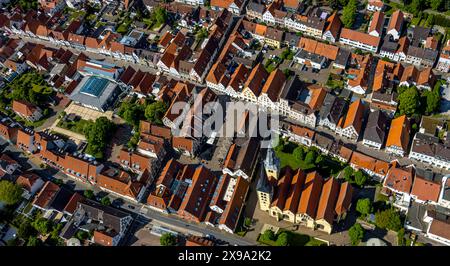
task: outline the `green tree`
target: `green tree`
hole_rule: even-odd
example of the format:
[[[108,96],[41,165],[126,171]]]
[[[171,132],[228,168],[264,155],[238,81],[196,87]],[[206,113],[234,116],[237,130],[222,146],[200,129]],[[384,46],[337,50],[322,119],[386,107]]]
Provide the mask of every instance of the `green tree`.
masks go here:
[[[83,241],[89,238],[90,236],[91,235],[87,232],[83,230],[79,230],[76,234],[76,238],[82,241]]]
[[[29,246],[41,246],[43,244],[41,240],[34,236],[30,236],[26,245]]]
[[[347,181],[351,183],[353,182],[353,179],[352,179],[354,171],[352,167],[350,166],[346,166],[343,170],[343,178]]]
[[[28,220],[24,220],[20,225],[17,232],[18,232],[18,236],[23,239],[27,239],[31,236],[36,236],[36,232],[37,233],[34,227],[32,226],[30,221]]]
[[[371,213],[372,209],[372,204],[370,199],[368,198],[363,198],[365,199],[360,199],[357,201],[356,210],[364,216],[364,217]]]
[[[375,215],[375,222],[376,226],[382,229],[386,229],[396,231],[400,230],[403,227],[400,215],[395,209],[391,208],[383,211],[378,211]]]
[[[424,0],[412,0],[409,6],[409,10],[415,15],[417,15],[419,12],[424,10],[425,4],[424,6],[425,2]]]
[[[401,115],[405,114],[408,116],[410,116],[417,113],[417,109],[418,109],[420,102],[419,94],[417,88],[413,86],[408,88],[404,91],[398,96],[399,106],[399,111]]]
[[[275,235],[273,231],[269,229],[267,229],[261,236],[262,240],[265,241],[274,241],[276,239]]]
[[[165,103],[158,101],[148,105],[145,110],[145,118],[149,121],[156,124],[161,125],[163,124],[162,119],[167,109],[167,107]]]
[[[21,197],[23,192],[22,188],[18,185],[7,180],[3,180],[1,181],[0,182],[0,201],[6,204],[7,205],[13,205],[17,203],[21,200]]]
[[[313,150],[309,150],[311,151],[308,151],[305,157],[305,163],[310,165],[314,164],[317,157],[317,153]]]
[[[441,9],[442,5],[445,2],[441,0],[430,0],[430,5],[433,10],[439,11]]]
[[[439,88],[435,89],[431,90],[433,91],[426,91],[425,90],[424,95],[426,99],[426,109],[425,111],[428,115],[439,111],[440,105],[440,101],[441,97],[440,93]]]
[[[366,175],[360,170],[359,170],[355,172],[354,175],[355,184],[361,187],[363,187],[367,181],[367,175]]]
[[[41,234],[45,235],[49,233],[51,231],[52,227],[52,222],[47,219],[43,218],[39,218],[32,222],[32,226]]]
[[[288,246],[290,243],[290,234],[287,232],[283,232],[278,235],[275,245],[276,243],[276,246]]]
[[[357,0],[349,0],[347,4],[343,9],[342,17],[342,21],[345,27],[347,28],[351,28],[353,25],[355,21],[357,13]]]
[[[358,223],[355,223],[349,230],[349,235],[351,242],[352,245],[354,246],[358,245],[363,238],[365,233],[365,231],[363,227]]]
[[[111,135],[114,128],[114,124],[105,117],[100,117],[91,125],[87,127],[85,134],[88,144],[86,151],[89,154],[99,159],[103,159],[103,153],[107,145],[108,140]]]
[[[111,205],[111,201],[110,201],[109,197],[106,196],[101,199],[101,204],[107,206]]]
[[[176,237],[172,234],[168,233],[165,233],[161,235],[160,240],[160,244],[163,246],[175,246],[177,243]]]
[[[298,160],[300,161],[304,160],[305,156],[305,153],[303,148],[299,146],[300,147],[296,147],[293,152],[293,156]]]
[[[91,190],[85,190],[83,194],[84,196],[85,197],[89,199],[93,199],[94,197],[94,192]]]
[[[139,125],[140,119],[141,121],[144,117],[144,110],[145,106],[132,103],[126,101],[122,103],[117,114],[121,117],[130,125],[134,127],[138,127]]]

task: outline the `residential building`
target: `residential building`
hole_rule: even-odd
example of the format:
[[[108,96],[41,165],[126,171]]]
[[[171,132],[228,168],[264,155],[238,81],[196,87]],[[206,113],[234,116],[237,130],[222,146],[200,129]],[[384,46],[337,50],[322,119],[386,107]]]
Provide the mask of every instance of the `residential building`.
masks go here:
[[[442,48],[437,65],[436,64],[436,69],[439,71],[446,73],[450,72],[450,39],[443,48]]]
[[[414,65],[412,65],[405,68],[401,77],[399,86],[405,86],[409,87],[411,86],[415,86],[419,89],[423,89],[432,90],[436,82],[436,78],[433,72],[431,67],[426,67],[421,70],[417,69]]]
[[[33,122],[37,121],[41,119],[43,115],[42,110],[37,106],[29,102],[22,100],[13,100],[12,107],[13,111],[18,115],[24,119]]]
[[[362,132],[362,126],[365,120],[365,111],[366,109],[363,102],[359,99],[351,103],[345,116],[341,117],[336,128],[336,133],[349,139],[354,141],[358,140],[360,135]]]
[[[376,53],[378,50],[381,39],[377,37],[364,33],[349,29],[344,28],[341,32],[339,42],[343,44],[347,45],[364,50],[374,53]]]
[[[399,40],[400,36],[401,36],[404,20],[404,15],[402,11],[401,10],[397,10],[392,13],[387,30],[387,35],[391,35],[393,40]]]
[[[389,131],[385,147],[385,151],[389,153],[394,154],[398,156],[404,156],[408,151],[409,144],[410,140],[410,123],[406,115],[402,115],[392,120]]]
[[[364,132],[363,141],[363,145],[380,150],[384,145],[384,144],[389,127],[390,123],[389,119],[381,110],[377,110],[370,113],[368,117],[367,124]]]
[[[324,100],[319,112],[319,126],[323,126],[335,131],[338,125],[341,118],[347,113],[348,109],[348,104],[346,100],[342,98],[336,96],[330,93],[327,93]]]
[[[382,33],[383,33],[384,23],[384,13],[378,11],[374,13],[370,22],[369,25],[368,31],[369,35],[377,37],[381,37]]]

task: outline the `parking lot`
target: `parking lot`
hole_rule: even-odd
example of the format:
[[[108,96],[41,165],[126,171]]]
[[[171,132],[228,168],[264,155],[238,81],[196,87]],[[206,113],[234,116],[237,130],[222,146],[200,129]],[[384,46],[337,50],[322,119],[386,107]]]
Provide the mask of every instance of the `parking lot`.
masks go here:
[[[320,70],[316,70],[312,67],[301,64],[293,64],[290,70],[294,71],[300,78],[302,80],[311,83],[316,83],[323,86],[326,84],[332,68],[332,65],[330,64],[325,68]]]

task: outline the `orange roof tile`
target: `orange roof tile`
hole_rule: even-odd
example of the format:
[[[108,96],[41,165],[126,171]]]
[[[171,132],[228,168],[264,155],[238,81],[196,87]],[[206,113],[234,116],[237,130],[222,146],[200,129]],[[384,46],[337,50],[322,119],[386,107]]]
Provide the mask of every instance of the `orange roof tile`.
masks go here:
[[[438,202],[441,190],[442,184],[431,181],[416,175],[414,179],[414,182],[412,188],[411,194],[415,196],[419,199],[425,201],[429,201]]]
[[[405,193],[409,194],[411,191],[412,186],[413,182],[413,171],[412,167],[405,169],[396,167],[394,168],[395,167],[391,168],[384,182],[384,186],[385,186],[396,191]]]
[[[351,40],[365,44],[376,47],[378,47],[381,40],[379,37],[372,36],[368,34],[353,30],[344,28],[341,32],[341,37],[339,38],[343,38]]]
[[[396,118],[392,120],[388,136],[386,143],[386,147],[395,146],[399,147],[406,151],[408,146],[410,137],[410,133],[409,122],[405,114],[401,116]]]
[[[341,118],[341,123],[340,127],[344,129],[348,127],[353,126],[355,130],[359,133],[361,129],[362,125],[362,122],[365,109],[363,104],[361,100],[359,99],[350,104],[348,111],[345,117],[345,119]]]
[[[317,210],[317,205],[318,207],[323,181],[322,176],[316,172],[312,172],[307,174],[300,201],[297,213],[306,214],[315,219]]]

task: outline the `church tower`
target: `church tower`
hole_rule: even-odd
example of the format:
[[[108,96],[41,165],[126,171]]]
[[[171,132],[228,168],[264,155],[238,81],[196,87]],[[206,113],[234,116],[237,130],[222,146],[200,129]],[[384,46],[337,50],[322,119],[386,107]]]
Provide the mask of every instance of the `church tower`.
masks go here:
[[[263,167],[261,167],[260,170],[260,174],[258,182],[256,188],[259,206],[262,211],[269,211],[272,200],[274,189],[272,185],[269,181],[265,171]]]
[[[279,176],[280,168],[280,163],[279,159],[275,154],[272,148],[268,148],[267,150],[266,157],[264,161],[264,167],[266,172],[267,178],[272,179],[278,180]]]

